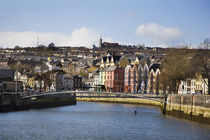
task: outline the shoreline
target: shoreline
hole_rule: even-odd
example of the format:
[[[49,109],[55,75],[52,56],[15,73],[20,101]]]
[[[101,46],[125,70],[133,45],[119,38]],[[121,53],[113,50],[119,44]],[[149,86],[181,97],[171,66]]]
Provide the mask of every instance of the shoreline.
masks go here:
[[[77,102],[78,101],[91,102],[97,102],[112,103],[130,104],[143,105],[147,105],[152,106],[161,107],[163,103],[161,103],[157,101],[150,100],[139,98],[105,98],[107,97],[101,98],[102,97],[98,98],[82,97],[76,97]]]
[[[76,99],[76,95],[74,94],[56,94],[48,95],[48,94],[40,96],[35,97],[31,97],[25,98],[21,97],[20,94],[3,94],[1,99],[0,100],[0,113],[10,112],[17,111],[27,110],[34,109],[49,108],[53,107],[71,105],[75,105],[77,104]]]

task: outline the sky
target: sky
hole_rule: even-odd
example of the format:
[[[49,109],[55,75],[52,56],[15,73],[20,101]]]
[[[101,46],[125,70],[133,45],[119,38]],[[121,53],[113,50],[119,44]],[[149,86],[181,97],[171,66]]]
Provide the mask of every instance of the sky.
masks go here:
[[[94,44],[98,46],[100,36],[102,36],[103,41],[112,42],[117,42],[126,45],[133,45],[144,44],[147,46],[169,46],[186,44],[195,46],[200,44],[206,38],[210,37],[210,0],[0,0],[0,47],[2,48],[18,46],[25,47],[37,46],[37,42],[40,44],[47,45],[52,42],[58,46],[83,46],[90,47]]]

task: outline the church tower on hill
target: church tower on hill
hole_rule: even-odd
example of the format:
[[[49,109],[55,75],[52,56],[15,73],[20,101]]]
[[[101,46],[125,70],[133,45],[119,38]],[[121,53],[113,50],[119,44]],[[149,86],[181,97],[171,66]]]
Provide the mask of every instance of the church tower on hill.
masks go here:
[[[103,47],[102,46],[102,37],[100,37],[99,44],[99,48]]]

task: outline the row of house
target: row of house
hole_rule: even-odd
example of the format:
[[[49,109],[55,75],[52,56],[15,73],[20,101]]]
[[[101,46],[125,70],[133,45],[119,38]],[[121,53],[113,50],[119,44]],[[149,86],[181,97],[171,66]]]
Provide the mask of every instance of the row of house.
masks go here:
[[[16,81],[21,81],[23,84],[23,89],[24,91],[28,90],[32,90],[34,91],[39,90],[47,92],[59,91],[66,90],[71,90],[82,89],[82,79],[80,76],[76,75],[72,77],[68,77],[64,71],[60,70],[53,70],[52,72],[51,70],[48,76],[49,76],[46,80],[43,76],[43,78],[41,78],[41,73],[38,73],[38,75],[40,75],[40,78],[38,79],[33,75],[29,73],[25,73],[21,74],[20,72],[15,72],[14,79]]]
[[[81,76],[76,75],[69,78],[65,71],[60,70],[57,70],[49,71],[48,75],[42,75],[41,71],[40,73],[33,74],[29,72],[22,72],[22,73],[18,71],[15,72],[11,69],[0,66],[0,92],[22,92],[26,91],[43,92],[57,91],[68,90],[81,90],[82,88],[82,80]],[[48,76],[47,80],[46,76]]]
[[[155,93],[159,92],[159,87],[155,85],[159,81],[160,69],[160,64],[156,64],[156,63],[153,64],[149,67],[146,62],[144,66],[141,65],[138,57],[118,56],[112,56],[108,54],[107,56],[102,58],[101,60],[100,67],[97,71],[97,72],[92,75],[92,73],[88,74],[93,78],[89,78],[85,83],[86,86],[91,88],[91,90],[96,90],[98,86],[101,86],[101,90],[104,90],[110,92],[124,92],[135,93],[139,92],[146,93]]]
[[[165,91],[162,85],[160,85],[161,67],[161,63],[157,61],[152,61],[141,64],[138,57],[132,58],[132,59],[128,57],[124,56],[114,56],[108,55],[101,59],[100,68],[95,70],[95,74],[91,73],[91,77],[87,80],[85,85],[92,90],[97,90],[99,85],[102,90],[110,92],[116,92],[137,93],[141,93],[160,94],[158,93],[168,92],[168,87],[166,87]],[[202,76],[197,76],[192,79],[188,79],[185,81],[181,81],[178,92],[180,94],[187,94],[192,93],[190,94],[196,93],[207,94],[208,89],[206,83],[208,82],[207,79],[202,79]]]
[[[22,91],[30,90],[53,91],[84,89],[87,90],[98,90],[112,92],[140,93],[156,93],[156,94],[165,92],[160,84],[161,70],[160,68],[161,64],[157,58],[149,57],[142,54],[137,56],[133,55],[125,55],[121,56],[113,55],[108,54],[100,59],[98,58],[92,59],[68,58],[49,58],[41,64],[40,62],[35,62],[34,60],[28,61],[18,60],[17,63],[19,65],[27,65],[32,64],[33,68],[33,72],[37,73],[40,75],[47,72],[51,72],[46,81],[46,77],[40,80],[36,78],[31,71],[18,72],[13,75],[14,79],[13,82],[18,81],[22,84]],[[182,94],[193,93],[201,93],[205,94],[208,90],[206,85],[207,81],[201,77],[198,76],[192,79],[188,79],[185,81],[181,81],[178,93]],[[13,71],[4,72],[4,68],[0,73],[0,77],[1,79],[1,72],[3,76],[14,74]],[[1,64],[5,64],[5,60],[4,63]]]
[[[13,80],[14,76],[14,72],[13,70],[8,68],[4,65],[0,65],[0,92],[9,92],[22,91],[23,89],[23,85],[21,81],[17,82]]]

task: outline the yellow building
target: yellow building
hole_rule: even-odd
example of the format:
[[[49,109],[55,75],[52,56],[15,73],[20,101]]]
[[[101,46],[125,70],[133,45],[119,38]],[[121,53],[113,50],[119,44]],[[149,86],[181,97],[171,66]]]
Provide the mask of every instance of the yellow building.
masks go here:
[[[195,87],[195,92],[198,93],[207,94],[208,92],[208,87],[206,83],[208,83],[208,79],[203,79],[201,75],[200,74],[196,74]]]
[[[34,77],[30,77],[28,80],[28,84],[31,89],[34,89],[35,83],[35,78]]]

